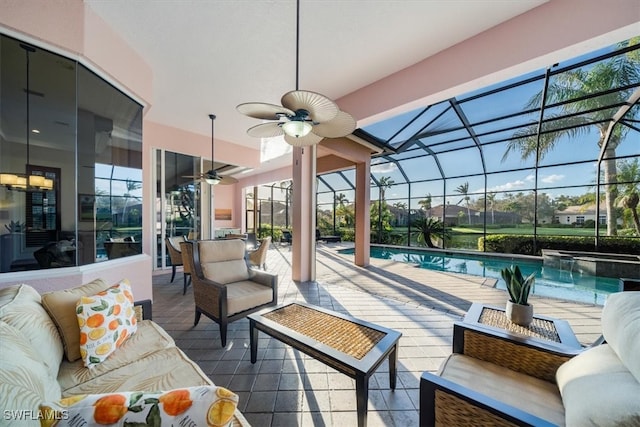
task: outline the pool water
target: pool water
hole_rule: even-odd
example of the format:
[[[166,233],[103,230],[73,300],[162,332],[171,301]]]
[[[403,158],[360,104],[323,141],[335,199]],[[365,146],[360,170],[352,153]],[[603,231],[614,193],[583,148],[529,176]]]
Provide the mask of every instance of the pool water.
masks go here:
[[[542,261],[498,258],[480,254],[476,255],[470,254],[430,252],[425,250],[415,250],[380,247],[370,247],[370,256],[375,258],[391,260],[418,265],[422,268],[434,270],[473,275],[497,279],[496,287],[500,289],[506,289],[505,283],[501,277],[500,271],[513,264],[517,264],[525,276],[535,272],[536,276],[535,286],[531,294],[535,295],[588,303],[603,305],[608,294],[619,291],[619,282],[617,278],[591,276],[574,271],[560,270],[555,268],[543,267]],[[346,249],[339,252],[345,254],[353,254],[355,249]]]

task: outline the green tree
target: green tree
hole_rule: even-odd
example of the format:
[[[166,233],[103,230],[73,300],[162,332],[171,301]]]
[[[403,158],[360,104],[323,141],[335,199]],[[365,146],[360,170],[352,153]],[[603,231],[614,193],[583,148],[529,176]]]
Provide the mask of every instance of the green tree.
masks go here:
[[[619,190],[620,190],[619,201],[623,207],[630,212],[637,235],[640,236],[640,222],[638,212],[638,205],[640,201],[640,197],[638,188],[640,181],[640,164],[637,158],[629,161],[620,161],[618,165],[618,182],[621,182]]]
[[[403,202],[397,202],[392,205],[395,209],[395,225],[397,226],[401,224],[406,225],[404,218],[405,217],[405,213],[407,209],[407,204]]]
[[[383,202],[385,202],[385,197],[386,189],[390,188],[393,184],[395,184],[394,180],[390,177],[388,176],[382,176],[378,181],[379,185],[380,199]]]
[[[391,224],[392,215],[387,204],[383,202],[376,201],[371,203],[370,212],[370,225],[372,233],[379,236],[379,243],[383,242],[390,231],[392,230]]]
[[[344,225],[348,226],[352,225],[353,213],[353,208],[348,206],[348,201],[344,193],[340,193],[335,195],[336,209],[336,215],[338,218],[338,226]]]
[[[554,105],[558,107],[547,111],[539,136],[536,124],[521,129],[515,132],[503,156],[503,162],[511,152],[519,152],[523,160],[538,154],[538,162],[556,146],[559,142],[568,137],[580,142],[579,137],[589,135],[593,125],[597,127],[599,138],[597,142],[599,147],[603,146],[613,114],[611,106],[625,104],[640,80],[640,58],[637,51],[615,56],[608,60],[599,62],[590,67],[576,69],[555,75],[548,85],[546,99],[543,100],[543,91],[531,98],[525,108],[536,109],[543,105]],[[616,235],[616,211],[615,207],[617,175],[616,164],[616,149],[628,131],[630,127],[617,125],[614,129],[606,146],[602,163],[603,167],[607,221],[607,235]],[[640,40],[640,36],[620,45],[636,45]],[[601,97],[592,95],[601,92]],[[631,89],[616,90],[627,87]]]
[[[495,215],[494,213],[497,194],[496,192],[488,192],[486,195],[486,199],[488,204],[489,204],[491,211],[492,224],[495,224]]]
[[[128,216],[127,210],[129,201],[132,198],[140,201],[140,197],[134,196],[130,193],[132,192],[141,188],[142,188],[142,182],[136,181],[130,179],[126,179],[126,184],[127,190],[125,194],[123,195],[125,199],[124,204],[122,221],[126,224],[128,224],[128,220],[127,216]]]
[[[433,217],[427,218],[419,218],[413,222],[412,227],[415,231],[413,233],[418,243],[429,248],[436,248],[437,246],[433,242],[432,238],[436,237],[444,241],[450,239],[450,232],[445,227],[444,223],[437,218]]]
[[[422,199],[418,201],[418,203],[420,207],[420,209],[425,211],[425,216],[430,218],[431,214],[432,204],[432,197],[430,193],[426,195],[425,199]]]
[[[469,183],[468,181],[458,186],[455,191],[460,194],[463,195],[463,199],[465,202],[467,210],[468,222],[468,224],[471,224],[471,219],[469,201],[470,203],[469,188]]]
[[[348,201],[346,196],[344,193],[340,193],[336,195],[335,196],[335,202],[336,202],[338,206],[344,206]]]

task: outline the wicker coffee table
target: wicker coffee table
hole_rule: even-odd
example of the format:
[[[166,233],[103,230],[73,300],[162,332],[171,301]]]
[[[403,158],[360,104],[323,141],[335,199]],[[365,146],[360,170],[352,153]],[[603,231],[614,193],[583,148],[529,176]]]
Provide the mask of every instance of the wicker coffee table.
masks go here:
[[[398,341],[402,334],[397,331],[318,307],[302,303],[292,303],[266,309],[248,316],[250,323],[250,340],[251,362],[255,363],[257,359],[258,331],[261,331],[320,361],[342,373],[356,379],[356,392],[358,427],[366,427],[367,417],[368,387],[369,378],[387,357],[389,361],[390,388],[394,391],[396,383],[396,367],[398,355]]]
[[[532,323],[527,327],[521,326],[513,323],[506,317],[504,308],[489,306],[479,303],[473,303],[464,318],[464,322],[482,325],[482,326],[504,330],[510,333],[517,334],[532,340],[547,343],[555,343],[574,348],[582,348],[571,327],[567,321],[562,320],[540,315],[535,315]]]

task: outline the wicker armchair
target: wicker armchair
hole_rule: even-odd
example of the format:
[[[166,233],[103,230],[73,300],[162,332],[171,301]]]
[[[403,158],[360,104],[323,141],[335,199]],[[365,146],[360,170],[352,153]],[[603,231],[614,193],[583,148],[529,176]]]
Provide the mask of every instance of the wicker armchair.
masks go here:
[[[420,426],[451,425],[533,426],[564,425],[564,411],[561,397],[555,382],[555,374],[560,365],[579,353],[581,349],[572,349],[554,345],[544,346],[524,338],[520,339],[507,333],[502,333],[479,326],[457,322],[454,326],[453,353],[442,365],[438,374],[423,373],[420,383]]]
[[[420,384],[420,426],[444,425],[541,426],[559,425],[576,426],[593,425],[604,426],[637,425],[640,418],[640,339],[640,292],[619,292],[609,295],[602,312],[601,321],[603,339],[586,348],[574,348],[551,342],[547,343],[465,322],[454,323],[453,352],[441,366],[437,375],[424,372]]]
[[[193,241],[186,240],[180,242],[181,255],[183,264],[183,295],[185,295],[187,288],[191,283],[192,279],[191,280],[192,264],[193,264],[192,259],[192,250]]]
[[[245,258],[245,242],[241,240],[202,240],[193,242],[192,251],[190,255],[192,283],[195,305],[195,316],[194,327],[198,324],[202,313],[219,324],[222,346],[226,346],[227,330],[228,324],[263,308],[277,304],[277,288],[278,276],[262,271],[250,269]]]
[[[172,283],[175,277],[176,271],[176,267],[183,266],[183,261],[180,246],[180,242],[185,241],[184,236],[174,236],[165,238],[165,242],[168,254],[169,254],[172,268],[172,274],[170,282]]]
[[[266,259],[269,247],[271,243],[271,236],[262,239],[261,244],[257,249],[253,251],[248,253],[248,258],[250,266],[256,266],[266,271]]]

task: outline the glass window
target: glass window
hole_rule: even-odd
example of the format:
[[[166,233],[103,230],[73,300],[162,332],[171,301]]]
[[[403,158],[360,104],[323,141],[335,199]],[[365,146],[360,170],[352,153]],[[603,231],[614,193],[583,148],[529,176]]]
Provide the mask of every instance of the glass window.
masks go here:
[[[8,37],[0,36],[0,89],[2,110],[0,136],[0,171],[7,180],[15,173],[34,175],[21,190],[4,185],[0,186],[0,198],[10,195],[13,200],[12,209],[0,209],[0,223],[6,222],[17,236],[3,243],[0,272],[81,265],[107,259],[109,254],[104,244],[109,239],[128,238],[129,242],[114,257],[141,253],[142,218],[142,107],[83,66],[74,61]]]
[[[85,67],[80,65],[78,69],[78,112],[78,172],[77,179],[79,203],[78,218],[78,237],[84,252],[83,262],[88,263],[134,255],[142,252],[142,107]],[[92,208],[95,213],[93,219],[88,213]]]

